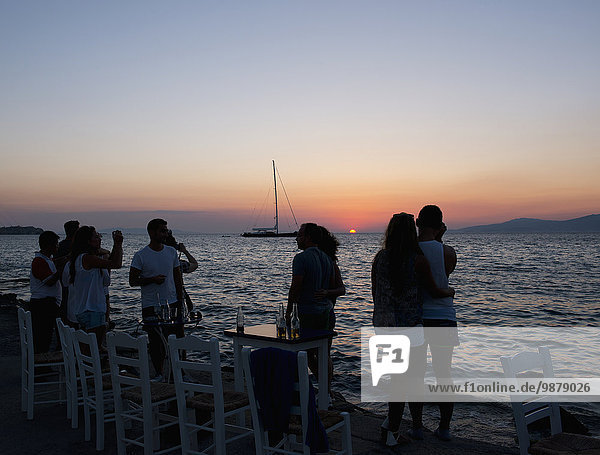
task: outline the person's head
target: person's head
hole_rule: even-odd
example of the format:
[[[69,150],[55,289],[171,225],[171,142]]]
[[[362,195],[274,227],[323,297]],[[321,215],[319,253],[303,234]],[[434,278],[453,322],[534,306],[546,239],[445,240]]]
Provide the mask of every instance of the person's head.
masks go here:
[[[149,221],[147,227],[147,231],[151,240],[152,241],[164,244],[168,236],[169,231],[167,225],[167,221],[157,218]]]
[[[321,239],[317,246],[325,253],[335,262],[337,261],[337,251],[339,246],[339,242],[335,236],[323,226],[319,226]]]
[[[413,215],[403,212],[393,215],[389,222],[385,233],[384,242],[384,249],[388,250],[393,254],[391,255],[405,258],[417,250],[418,246],[416,229]]]
[[[45,231],[40,234],[38,241],[41,251],[46,253],[50,255],[56,254],[58,250],[58,244],[59,236],[55,232],[51,231]]]
[[[307,248],[318,245],[321,239],[321,231],[318,225],[314,223],[305,223],[301,225],[296,237],[298,248],[304,250]]]
[[[79,221],[75,220],[71,220],[64,223],[64,227],[65,233],[67,238],[72,238],[79,227],[80,226]]]
[[[434,205],[425,205],[421,210],[416,221],[417,225],[420,229],[431,229],[435,231],[439,230],[443,224],[443,215],[441,210],[438,206]]]
[[[171,230],[168,230],[168,234],[167,237],[164,242],[165,245],[173,247],[173,248],[178,249],[179,245],[175,238],[174,237]]]
[[[75,276],[76,272],[75,267],[75,260],[82,254],[97,254],[101,245],[101,234],[97,233],[93,226],[81,226],[75,233],[71,247],[71,255],[69,264],[70,278],[70,282],[74,283]]]
[[[102,236],[97,232],[93,226],[81,226],[76,232],[74,236],[71,251],[72,259],[76,259],[80,254],[84,253],[95,254],[100,249]]]

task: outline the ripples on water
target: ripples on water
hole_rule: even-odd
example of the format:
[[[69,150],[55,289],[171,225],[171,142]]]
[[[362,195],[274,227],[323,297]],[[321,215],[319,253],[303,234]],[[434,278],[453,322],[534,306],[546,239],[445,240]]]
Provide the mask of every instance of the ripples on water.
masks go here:
[[[446,243],[455,247],[458,255],[458,265],[450,280],[457,292],[455,300],[460,325],[487,325],[524,326],[528,325],[597,326],[600,321],[600,234],[449,234],[445,236]],[[290,238],[264,239],[214,235],[183,235],[177,237],[199,261],[199,270],[184,276],[186,289],[205,316],[197,331],[199,335],[216,336],[221,340],[225,362],[231,362],[232,348],[230,340],[223,336],[223,329],[233,326],[237,307],[243,304],[247,325],[274,322],[277,306],[286,299],[291,277],[291,261],[297,251],[295,240]],[[359,401],[360,387],[360,327],[370,325],[372,309],[370,278],[371,262],[381,243],[382,234],[340,234],[339,263],[348,294],[339,299],[336,307],[338,336],[334,342],[333,356],[337,374],[345,377],[336,384],[354,401]],[[0,236],[0,293],[15,292],[22,298],[28,298],[29,265],[37,248],[37,236]],[[146,235],[126,235],[124,245],[124,269],[112,271],[111,304],[118,329],[133,330],[140,315],[139,290],[128,286],[128,267],[134,253],[148,242]],[[110,249],[110,240],[102,246]]]

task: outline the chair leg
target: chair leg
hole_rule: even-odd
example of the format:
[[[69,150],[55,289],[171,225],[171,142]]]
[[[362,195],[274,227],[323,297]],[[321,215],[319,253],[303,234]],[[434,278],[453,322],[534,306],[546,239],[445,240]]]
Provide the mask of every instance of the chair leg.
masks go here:
[[[122,403],[123,402],[119,403],[120,398],[117,398],[115,394],[115,423],[116,431],[117,447],[117,451],[118,455],[125,455],[126,453],[124,440],[125,436],[124,419],[122,413]]]
[[[154,442],[155,438],[153,430],[154,410],[150,407],[143,407],[143,426],[144,454],[147,455],[152,455],[153,453]],[[159,445],[156,447],[160,447]]]
[[[71,387],[70,385],[66,385],[67,384],[65,381],[66,390],[66,405],[67,419],[71,421],[72,415],[72,398]]]
[[[104,448],[104,400],[102,396],[96,398],[96,450],[101,452]]]
[[[34,412],[34,396],[35,391],[34,386],[34,373],[28,374],[27,395],[27,419],[32,421]]]
[[[180,416],[179,420],[180,434],[182,450],[182,455],[187,455],[191,451],[197,451],[197,434],[189,430],[187,424],[196,424],[195,409],[186,409],[183,411],[178,411]]]
[[[21,372],[21,411],[23,412],[27,411],[27,377],[28,375],[25,369],[25,368],[22,367]]]
[[[352,441],[351,430],[350,415],[344,411],[343,415],[344,423],[342,434],[342,447],[346,455],[352,455]]]
[[[88,397],[84,398],[84,419],[85,437],[85,441],[90,441],[91,439],[91,429],[90,406],[88,400],[87,402],[87,398]]]
[[[225,455],[225,426],[224,417],[222,413],[213,413],[214,423],[214,433],[213,433],[215,448],[215,453],[218,455]]]
[[[75,383],[75,387],[72,392],[71,405],[71,425],[72,429],[78,428],[79,424],[79,417],[78,413],[79,409],[78,402],[77,383]]]

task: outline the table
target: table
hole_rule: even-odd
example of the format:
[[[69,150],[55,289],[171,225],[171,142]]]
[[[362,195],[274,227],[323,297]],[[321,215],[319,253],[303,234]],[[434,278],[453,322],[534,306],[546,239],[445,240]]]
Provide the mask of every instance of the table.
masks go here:
[[[168,345],[168,335],[177,333],[175,331],[176,327],[181,327],[185,328],[190,326],[197,327],[201,319],[186,319],[166,320],[149,318],[151,319],[142,319],[137,325],[141,324],[143,329],[147,332],[151,330],[158,334],[165,350],[165,357],[163,361],[163,379],[166,382],[170,382],[171,378],[171,374],[170,351]],[[167,333],[165,337],[165,332]]]
[[[296,352],[313,348],[318,348],[318,383],[319,387],[318,398],[318,408],[327,410],[328,406],[328,340],[337,335],[335,331],[321,330],[300,329],[300,338],[295,340],[289,338],[289,326],[286,332],[288,338],[276,338],[276,324],[264,324],[245,327],[244,333],[233,330],[225,330],[223,334],[233,338],[235,390],[242,392],[244,388],[242,361],[241,353],[244,346],[248,346],[260,348],[273,347]]]

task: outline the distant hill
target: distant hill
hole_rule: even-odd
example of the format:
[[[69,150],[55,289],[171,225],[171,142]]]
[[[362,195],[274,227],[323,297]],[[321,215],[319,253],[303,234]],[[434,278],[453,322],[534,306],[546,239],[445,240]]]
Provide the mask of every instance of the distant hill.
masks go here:
[[[520,218],[501,223],[475,226],[454,230],[451,232],[464,233],[537,233],[560,232],[600,232],[600,213],[563,221],[547,220],[528,218]]]
[[[0,227],[0,235],[40,235],[43,231],[43,229],[30,226],[11,226],[9,227]]]

